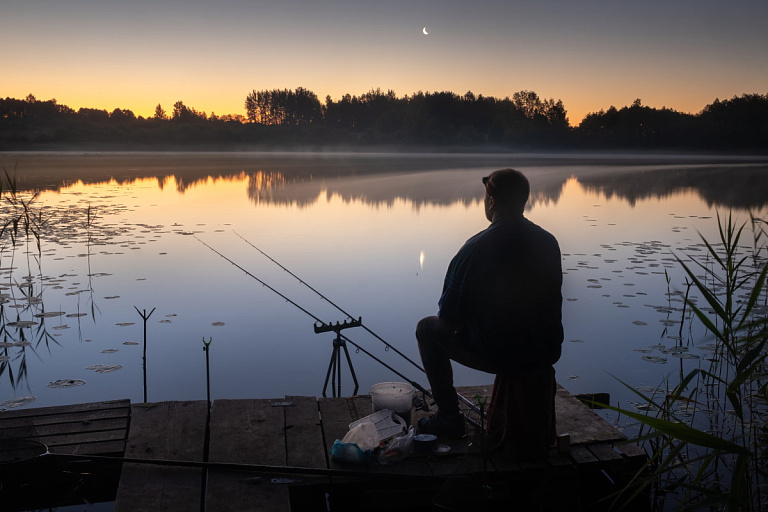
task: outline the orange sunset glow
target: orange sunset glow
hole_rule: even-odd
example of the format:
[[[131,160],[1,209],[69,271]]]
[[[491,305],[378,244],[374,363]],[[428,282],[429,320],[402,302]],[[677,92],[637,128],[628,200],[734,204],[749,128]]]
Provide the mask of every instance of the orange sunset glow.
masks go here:
[[[31,93],[41,100],[53,99],[72,108],[130,109],[138,116],[151,117],[158,103],[168,111],[177,100],[207,114],[244,114],[244,98],[253,90],[305,87],[323,99],[362,94],[376,88],[393,91],[400,97],[420,91],[447,91],[505,98],[520,90],[533,90],[543,98],[562,99],[572,125],[576,124],[588,113],[629,104],[639,97],[647,106],[696,113],[717,98],[724,99],[745,93],[763,93],[768,80],[768,36],[763,26],[768,16],[766,3],[741,0],[728,3],[651,1],[640,5],[592,0],[585,2],[421,2],[355,3],[342,0],[321,3],[302,0],[242,2],[238,0],[133,2],[30,1],[8,0],[1,11],[0,32],[4,78],[0,96],[22,98]]]

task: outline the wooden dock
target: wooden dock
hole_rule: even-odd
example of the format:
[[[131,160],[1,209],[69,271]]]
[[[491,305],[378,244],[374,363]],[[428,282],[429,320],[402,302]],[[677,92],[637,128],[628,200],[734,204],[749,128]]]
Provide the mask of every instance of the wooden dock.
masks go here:
[[[559,388],[556,400],[558,432],[570,434],[570,448],[566,453],[553,448],[546,464],[523,464],[503,459],[500,455],[482,456],[480,436],[471,430],[467,440],[448,442],[451,451],[440,455],[415,456],[385,465],[338,464],[327,456],[334,441],[346,435],[350,423],[372,413],[370,396],[326,398],[288,396],[275,399],[213,400],[209,416],[206,401],[167,402],[130,404],[128,400],[0,412],[0,438],[29,438],[47,444],[50,454],[0,466],[0,477],[13,483],[0,487],[0,502],[16,504],[18,511],[30,508],[25,493],[34,494],[34,508],[61,506],[69,503],[46,503],[39,491],[36,495],[24,480],[24,468],[30,468],[30,475],[40,475],[40,465],[80,475],[79,489],[99,488],[118,512],[204,510],[208,512],[230,511],[351,510],[464,510],[505,508],[511,503],[546,510],[594,509],[596,503],[646,464],[646,454],[564,389]],[[488,396],[491,385],[458,389],[466,397]],[[65,499],[63,490],[50,499]],[[415,412],[412,421],[427,413]],[[75,503],[80,497],[66,496]]]

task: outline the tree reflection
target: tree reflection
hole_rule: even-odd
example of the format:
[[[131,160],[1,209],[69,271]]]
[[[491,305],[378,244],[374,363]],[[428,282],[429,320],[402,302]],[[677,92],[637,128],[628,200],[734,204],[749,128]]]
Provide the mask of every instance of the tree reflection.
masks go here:
[[[514,167],[522,170],[530,177],[534,202],[557,203],[567,180],[574,176],[587,190],[626,200],[631,206],[641,199],[666,197],[682,190],[696,191],[711,207],[761,208],[768,202],[764,190],[768,189],[768,164],[764,158],[695,156],[527,154],[471,155],[423,154],[229,153],[107,153],[90,155],[0,155],[0,161],[15,165],[19,170],[17,185],[20,190],[60,190],[75,183],[104,184],[113,181],[121,185],[143,178],[154,177],[160,190],[172,179],[179,194],[212,180],[243,180],[252,201],[257,204],[306,205],[314,203],[321,194],[338,195],[345,201],[357,200],[376,205],[387,205],[399,200],[410,200],[417,206],[430,205],[467,204],[482,198],[482,187],[476,186],[477,177],[497,168]]]

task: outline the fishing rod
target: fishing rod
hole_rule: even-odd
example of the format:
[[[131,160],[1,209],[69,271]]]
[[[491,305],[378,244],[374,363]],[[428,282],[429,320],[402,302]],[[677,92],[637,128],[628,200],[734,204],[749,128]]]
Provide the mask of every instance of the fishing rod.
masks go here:
[[[320,292],[287,268],[237,232],[233,230],[236,235],[298,281],[349,318],[354,320],[353,316],[328,298]],[[422,372],[426,373],[423,367],[419,365],[411,359],[366,326],[361,323],[360,326],[384,344],[389,349],[391,349]],[[459,399],[482,417],[484,416],[478,407],[470,400],[457,393]],[[427,392],[428,396],[432,397],[431,393]],[[351,343],[360,349],[359,347],[347,339]],[[426,391],[420,388],[420,391],[424,392]],[[401,375],[396,372],[395,373],[402,377]]]
[[[137,464],[149,466],[158,466],[203,469],[208,470],[235,471],[248,473],[274,475],[294,475],[312,477],[334,476],[354,479],[373,480],[441,481],[447,479],[471,476],[471,473],[458,473],[449,475],[433,474],[422,474],[361,471],[357,469],[327,468],[317,468],[294,466],[279,466],[263,464],[166,459],[153,459],[100,455],[53,453],[49,451],[37,454],[33,454],[22,459],[6,461],[0,461],[0,472],[20,465],[37,461],[97,463],[106,464]],[[278,482],[288,484],[301,482],[290,479],[275,478]]]
[[[251,242],[235,231],[233,230],[235,234],[253,248],[263,255],[316,294],[350,319],[356,318],[346,311],[288,269]],[[391,349],[422,372],[425,372],[422,367],[370,329],[363,324],[359,325],[370,334],[383,343],[384,343],[387,349]]]
[[[213,252],[280,297],[310,317],[322,326],[329,327],[332,325],[325,322],[273,287],[205,242],[195,235],[193,235],[196,240]],[[364,353],[389,370],[399,377],[403,379],[430,398],[434,398],[433,394],[425,388],[416,382],[408,378],[388,365],[353,341],[346,336],[339,334],[341,338],[352,345],[359,351]],[[469,400],[457,393],[460,400],[478,414],[482,414],[479,408]],[[476,427],[480,427],[479,423],[468,417],[466,419]]]

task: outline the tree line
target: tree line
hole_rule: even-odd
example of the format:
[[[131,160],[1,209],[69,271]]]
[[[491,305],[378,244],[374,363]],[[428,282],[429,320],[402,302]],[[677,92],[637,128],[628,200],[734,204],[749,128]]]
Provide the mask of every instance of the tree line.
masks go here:
[[[571,127],[562,100],[540,98],[534,91],[520,91],[504,98],[446,92],[422,92],[399,97],[392,91],[372,90],[359,96],[347,94],[336,101],[327,96],[323,102],[311,91],[301,87],[294,89],[252,91],[245,97],[244,105],[245,115],[210,115],[177,101],[169,112],[158,103],[151,118],[138,117],[130,110],[116,108],[112,111],[88,108],[73,109],[52,99],[42,101],[30,95],[23,99],[0,98],[0,150],[47,148],[84,147],[161,149],[166,147],[223,149],[235,147],[367,147],[458,148],[496,150],[554,149],[717,149],[756,151],[768,149],[768,94],[746,94],[726,100],[717,99],[695,115],[664,108],[645,107],[639,99],[627,106],[590,113],[575,127]]]

